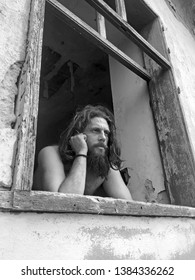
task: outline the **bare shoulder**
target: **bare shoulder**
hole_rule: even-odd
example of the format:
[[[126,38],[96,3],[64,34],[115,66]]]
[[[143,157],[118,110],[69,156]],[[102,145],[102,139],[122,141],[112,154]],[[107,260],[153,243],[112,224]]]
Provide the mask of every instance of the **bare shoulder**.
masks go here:
[[[58,150],[58,146],[46,146],[48,147],[44,147],[39,153],[38,158],[38,170],[42,172],[47,171],[47,172],[58,173],[63,170],[64,170],[64,166]]]
[[[59,154],[58,150],[58,146],[56,145],[54,146],[47,146],[41,149],[39,153],[39,157],[40,155],[41,157],[49,154]]]
[[[38,158],[38,162],[39,164],[43,162],[44,161],[49,160],[51,158],[55,160],[56,159],[60,159],[60,155],[58,150],[58,146],[56,145],[54,146],[47,146],[42,149],[41,150],[39,153]]]

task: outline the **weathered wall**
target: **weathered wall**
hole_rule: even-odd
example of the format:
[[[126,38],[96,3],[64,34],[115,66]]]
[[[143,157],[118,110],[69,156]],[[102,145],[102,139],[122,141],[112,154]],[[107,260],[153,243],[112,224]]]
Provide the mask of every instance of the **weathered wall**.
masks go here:
[[[98,215],[68,214],[50,214],[22,213],[18,214],[8,213],[0,213],[1,234],[0,245],[0,259],[65,259],[70,260],[81,259],[148,259],[195,259],[195,220],[191,219],[173,218],[124,217],[119,217]]]
[[[11,1],[5,0],[0,0],[0,24],[1,28],[0,45],[0,96],[0,188],[10,186],[12,181],[12,161],[14,150],[14,145],[16,141],[16,131],[14,130],[15,116],[14,112],[15,100],[17,93],[17,81],[20,70],[25,57],[26,41],[27,35],[30,4],[31,0],[23,0],[19,1],[15,0]]]
[[[17,213],[17,214],[1,212],[0,217],[1,230],[0,249],[0,259],[7,259],[132,259],[195,259],[195,223],[194,219],[170,218],[122,217],[87,215],[55,214]],[[11,127],[14,121],[14,100],[17,89],[15,84],[20,70],[20,62],[24,60],[25,52],[25,46],[30,1],[23,0],[17,1],[0,0],[0,23],[2,35],[0,37],[0,62],[1,66],[0,73],[0,144],[0,177],[1,185],[11,185],[11,164],[15,139],[15,131]],[[165,35],[169,49],[177,85],[181,88],[180,99],[183,108],[190,137],[193,147],[195,146],[195,108],[194,104],[195,94],[195,58],[194,54],[195,46],[195,41],[191,32],[175,16],[164,0],[144,0],[160,15],[165,27]]]
[[[191,33],[194,37],[195,33],[195,0],[165,0],[169,8],[177,19],[182,22]]]

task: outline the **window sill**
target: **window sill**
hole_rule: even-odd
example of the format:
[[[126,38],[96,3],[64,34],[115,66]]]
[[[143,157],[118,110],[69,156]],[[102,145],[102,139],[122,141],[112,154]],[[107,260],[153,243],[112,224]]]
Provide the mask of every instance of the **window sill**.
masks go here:
[[[183,206],[167,205],[163,204],[149,203],[133,201],[129,201],[121,199],[105,198],[92,196],[88,196],[69,194],[64,194],[48,192],[36,191],[0,191],[0,209],[3,210],[13,211],[38,212],[69,213],[96,214],[106,215],[125,216],[140,216],[163,217],[184,217],[195,218],[195,208]]]

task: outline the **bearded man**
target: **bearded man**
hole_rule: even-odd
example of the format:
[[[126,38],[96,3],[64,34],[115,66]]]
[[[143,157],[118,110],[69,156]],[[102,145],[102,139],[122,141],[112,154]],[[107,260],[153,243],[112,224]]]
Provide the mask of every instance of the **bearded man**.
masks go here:
[[[120,158],[120,150],[116,138],[116,132],[113,114],[106,108],[102,106],[96,106],[88,105],[83,109],[78,111],[68,127],[62,134],[58,146],[47,146],[40,151],[38,158],[38,168],[35,174],[34,184],[36,189],[41,189],[46,191],[88,195],[95,195],[101,185],[108,197],[118,198],[132,200],[131,195],[120,174],[120,169],[122,161]]]

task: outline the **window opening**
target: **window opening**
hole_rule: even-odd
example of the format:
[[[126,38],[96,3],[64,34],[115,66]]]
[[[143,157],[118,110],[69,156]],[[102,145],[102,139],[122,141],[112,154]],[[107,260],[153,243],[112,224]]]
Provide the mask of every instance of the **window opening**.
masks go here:
[[[39,151],[45,146],[58,143],[61,132],[65,129],[73,115],[77,107],[82,107],[88,104],[100,104],[104,105],[113,111],[108,55],[80,35],[66,24],[63,23],[60,18],[56,16],[50,4],[46,4],[45,21],[42,52],[42,62],[40,84],[39,107],[36,152],[36,159]]]
[[[120,121],[120,115],[118,118],[118,110],[117,103],[120,102],[117,96],[123,94],[124,89],[120,89],[118,94],[115,88],[117,87],[115,81],[111,81],[110,76],[113,80],[114,71],[120,66],[114,65],[110,57],[96,45],[87,40],[72,28],[65,22],[61,9],[68,13],[61,5],[59,13],[48,0],[46,3],[44,33],[43,40],[42,61],[39,106],[38,123],[36,149],[35,164],[35,170],[37,166],[37,156],[39,152],[43,147],[54,144],[58,144],[60,134],[68,124],[76,109],[79,105],[96,104],[101,104],[105,105],[113,111],[113,107],[117,113],[118,130],[120,131],[120,127],[124,125],[124,120]],[[145,178],[143,182],[139,181],[140,186],[134,192],[135,197],[139,200],[154,201],[155,199],[151,196],[147,195],[149,187],[153,193],[152,187],[152,183],[149,179]],[[127,56],[134,52],[133,61],[137,60],[140,68],[144,66],[142,54],[138,47],[127,45],[130,50],[126,50]],[[93,17],[96,18],[98,29],[102,37],[102,42],[107,35],[106,31],[104,17],[98,13]],[[139,90],[135,89],[135,74],[133,77],[129,76],[129,82],[133,88],[127,94],[136,97],[140,95]],[[124,36],[118,38],[118,29],[107,30],[109,35],[116,37],[119,43],[129,39]],[[147,85],[142,79],[140,81],[141,91],[148,96]],[[118,73],[116,79],[123,86],[123,80],[119,77],[121,73]],[[130,175],[124,172],[123,176],[127,183]],[[124,159],[128,151],[127,144],[123,152]],[[124,97],[127,102],[134,102],[132,98]],[[138,183],[137,178],[133,178],[133,183],[136,187]],[[143,108],[148,106],[147,101],[141,98],[144,103]],[[139,126],[141,121],[135,116],[133,117],[137,119],[135,122]],[[147,113],[151,124],[153,123],[150,113]],[[147,191],[141,195],[141,188]],[[71,15],[77,23],[78,20],[75,16]],[[129,70],[120,69],[126,74]],[[127,162],[124,169],[129,170]],[[126,83],[123,87],[130,88]],[[129,151],[132,155],[132,146]],[[112,73],[110,73],[110,65],[112,68]],[[156,137],[153,130],[153,137]],[[56,1],[51,1],[57,5]],[[150,125],[150,129],[155,129]],[[115,105],[113,105],[113,97]],[[124,138],[124,132],[122,137]]]

